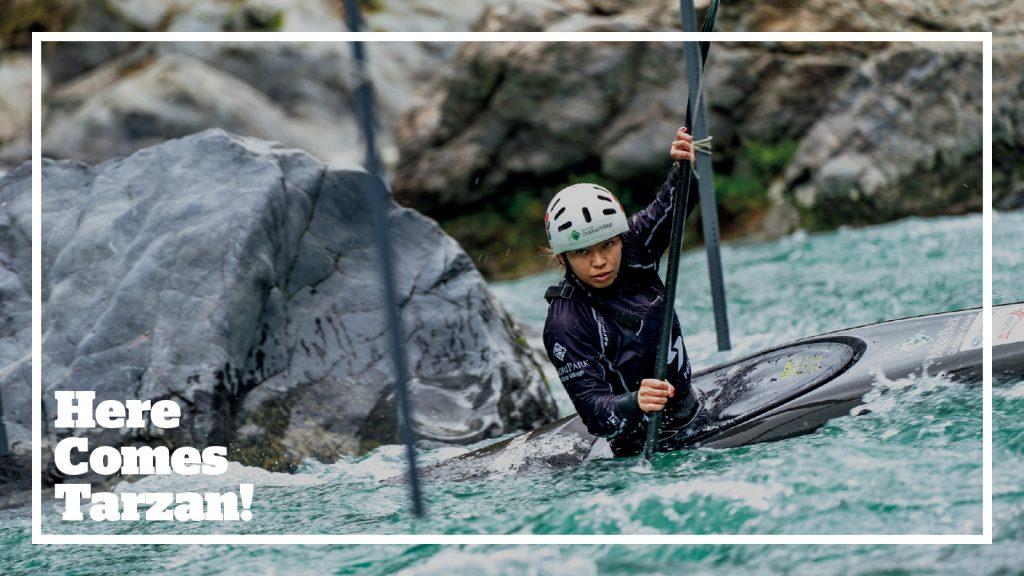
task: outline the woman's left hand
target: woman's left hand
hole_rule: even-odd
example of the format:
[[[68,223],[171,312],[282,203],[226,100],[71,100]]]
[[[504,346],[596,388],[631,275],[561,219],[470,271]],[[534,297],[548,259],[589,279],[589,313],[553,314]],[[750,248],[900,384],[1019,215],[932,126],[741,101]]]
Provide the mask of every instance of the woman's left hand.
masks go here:
[[[688,132],[687,127],[680,127],[676,134],[675,140],[672,144],[670,151],[670,155],[673,160],[681,162],[690,162],[693,157],[692,137]]]

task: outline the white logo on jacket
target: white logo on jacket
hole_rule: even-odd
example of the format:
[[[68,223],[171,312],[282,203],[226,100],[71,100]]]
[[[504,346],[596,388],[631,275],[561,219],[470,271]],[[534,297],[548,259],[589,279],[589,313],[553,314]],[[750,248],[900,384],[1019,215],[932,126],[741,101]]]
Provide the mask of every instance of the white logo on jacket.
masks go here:
[[[566,350],[560,343],[556,342],[552,348],[552,352],[555,357],[560,361],[564,360]]]
[[[683,341],[681,336],[678,335],[672,346],[670,355],[668,359],[668,364],[671,365],[675,360],[677,365],[677,372],[682,371],[684,362],[683,345]]]

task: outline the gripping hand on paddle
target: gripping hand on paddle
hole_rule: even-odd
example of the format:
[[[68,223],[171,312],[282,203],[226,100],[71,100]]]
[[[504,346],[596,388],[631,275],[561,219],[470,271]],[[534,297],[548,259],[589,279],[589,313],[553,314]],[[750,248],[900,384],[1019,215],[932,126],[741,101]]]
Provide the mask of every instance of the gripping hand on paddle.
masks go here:
[[[685,126],[678,129],[670,149],[670,155],[673,160],[680,162],[690,162],[693,157],[693,150],[692,137]]]
[[[670,397],[674,396],[674,387],[666,381],[654,379],[643,379],[637,397],[640,408],[645,412],[659,411],[663,409],[666,403]]]

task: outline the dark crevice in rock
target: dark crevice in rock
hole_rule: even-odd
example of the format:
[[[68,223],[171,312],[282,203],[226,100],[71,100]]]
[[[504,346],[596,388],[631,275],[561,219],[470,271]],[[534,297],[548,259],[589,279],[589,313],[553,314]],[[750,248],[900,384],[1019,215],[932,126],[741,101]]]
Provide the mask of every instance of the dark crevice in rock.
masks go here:
[[[328,167],[322,166],[319,179],[314,188],[314,193],[306,222],[293,247],[293,257],[285,273],[282,289],[288,301],[294,296],[287,291],[291,285],[290,279],[300,254],[300,246],[307,233],[316,213],[316,208],[323,190],[325,180]],[[282,174],[281,185],[287,195],[288,192],[287,185]],[[310,286],[311,289],[315,289],[315,284]]]

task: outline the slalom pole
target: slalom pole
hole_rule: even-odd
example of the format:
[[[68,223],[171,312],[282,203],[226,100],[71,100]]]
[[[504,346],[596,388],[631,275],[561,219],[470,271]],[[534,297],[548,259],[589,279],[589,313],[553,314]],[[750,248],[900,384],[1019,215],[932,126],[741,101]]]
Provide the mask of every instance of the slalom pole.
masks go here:
[[[667,268],[665,282],[666,290],[655,362],[655,378],[663,381],[667,376],[667,357],[671,342],[674,311],[673,307],[678,279],[679,264],[683,232],[685,228],[686,208],[693,183],[693,163],[678,163],[674,165],[675,186]],[[684,43],[684,53],[689,74],[689,92],[686,111],[685,125],[690,128],[692,134],[696,112],[700,105],[699,101],[701,89],[702,67],[710,48],[710,43],[703,41],[699,43],[689,42]],[[655,411],[648,414],[647,431],[641,461],[642,466],[649,469],[651,459],[656,448],[659,434],[661,411]],[[692,0],[681,0],[684,31],[696,31],[696,22]],[[717,12],[718,0],[713,0],[701,32],[712,32]],[[680,192],[684,194],[682,203],[675,195]],[[694,154],[699,156],[695,145]]]
[[[400,436],[406,447],[407,470],[406,475],[414,515],[419,518],[425,515],[417,466],[414,432],[412,426],[412,413],[411,400],[408,388],[408,375],[396,297],[393,255],[388,232],[387,209],[386,201],[388,192],[380,175],[381,169],[376,149],[371,89],[366,68],[366,61],[362,42],[353,40],[352,45],[359,81],[356,91],[357,105],[366,146],[366,168],[369,174],[370,187],[369,194],[371,210],[373,214],[382,283],[384,290],[390,349],[395,375],[395,390],[398,401]],[[350,31],[357,32],[362,28],[358,0],[344,0],[347,25]]]
[[[696,159],[696,168],[701,211],[701,219],[708,263],[708,270],[718,346],[719,351],[731,350],[731,344],[721,258],[716,196],[714,188],[712,163],[709,155],[698,155]],[[695,141],[708,138],[708,131],[704,100],[699,92],[692,130]],[[712,32],[718,9],[718,0],[714,0],[709,7],[701,32]],[[684,31],[688,30],[686,12],[693,13],[693,3],[681,0],[681,18]],[[701,86],[703,63],[700,70],[693,70],[688,66],[688,83]],[[705,62],[710,43],[702,43],[702,57]],[[710,22],[712,29],[705,29]]]

